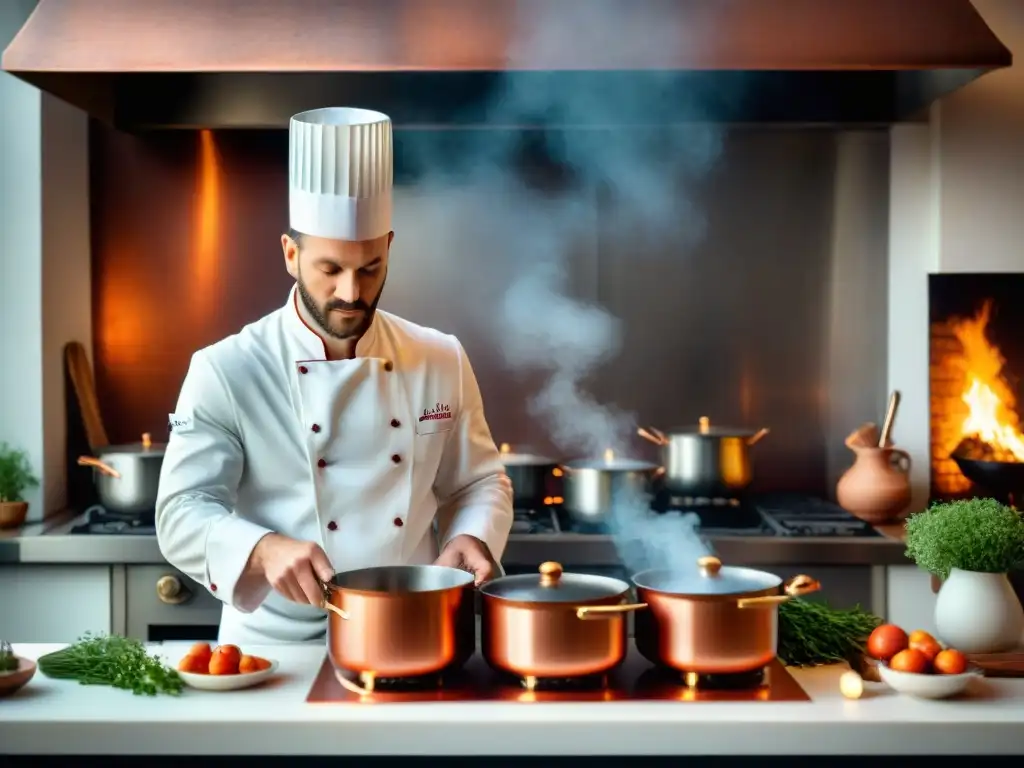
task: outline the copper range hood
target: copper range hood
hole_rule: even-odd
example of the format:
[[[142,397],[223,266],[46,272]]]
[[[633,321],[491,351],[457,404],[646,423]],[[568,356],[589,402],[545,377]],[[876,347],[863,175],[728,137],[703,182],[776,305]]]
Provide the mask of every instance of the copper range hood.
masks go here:
[[[2,56],[4,69],[105,121],[125,129],[222,127],[245,128],[284,127],[291,113],[323,105],[352,104],[384,110],[403,127],[583,123],[599,125],[662,124],[696,119],[732,122],[886,123],[916,118],[929,103],[993,69],[1009,66],[1013,57],[966,0],[90,0],[42,0]],[[589,108],[556,116],[549,108],[502,110],[504,88],[523,94],[545,90],[536,103],[552,105],[562,93]]]

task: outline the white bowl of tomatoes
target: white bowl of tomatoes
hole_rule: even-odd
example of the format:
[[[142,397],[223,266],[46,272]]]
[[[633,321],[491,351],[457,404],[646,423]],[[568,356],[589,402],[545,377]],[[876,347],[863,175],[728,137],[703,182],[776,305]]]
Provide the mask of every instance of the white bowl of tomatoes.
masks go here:
[[[867,653],[879,662],[878,671],[880,679],[894,690],[908,696],[926,699],[944,699],[963,693],[973,679],[983,676],[981,670],[970,665],[966,656],[957,649],[945,647],[926,631],[916,630],[908,634],[901,628],[890,623],[876,628],[868,638]]]

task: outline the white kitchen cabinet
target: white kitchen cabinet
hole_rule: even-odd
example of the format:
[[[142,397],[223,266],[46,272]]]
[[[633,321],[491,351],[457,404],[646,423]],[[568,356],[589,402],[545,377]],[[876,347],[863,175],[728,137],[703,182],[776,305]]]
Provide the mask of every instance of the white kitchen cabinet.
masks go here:
[[[104,565],[47,565],[15,564],[0,566],[0,637],[14,643],[71,643],[87,632],[104,633],[112,631],[112,567]]]
[[[909,631],[919,628],[934,634],[934,611],[936,596],[932,589],[930,574],[914,565],[903,565],[887,567],[887,605],[886,620],[902,627]]]

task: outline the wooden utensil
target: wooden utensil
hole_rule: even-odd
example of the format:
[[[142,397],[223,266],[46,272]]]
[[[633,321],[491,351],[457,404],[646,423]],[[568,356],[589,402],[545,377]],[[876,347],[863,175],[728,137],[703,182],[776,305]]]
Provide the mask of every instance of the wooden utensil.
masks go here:
[[[878,447],[883,448],[888,447],[890,435],[898,406],[901,398],[900,391],[894,390],[891,395],[878,444]]]
[[[982,669],[986,677],[997,678],[1024,678],[1024,652],[1013,652],[990,654],[967,654],[967,658],[970,663]]]
[[[84,346],[78,342],[69,342],[65,347],[65,360],[79,406],[91,452],[95,453],[110,444],[101,415],[95,388],[95,379]]]

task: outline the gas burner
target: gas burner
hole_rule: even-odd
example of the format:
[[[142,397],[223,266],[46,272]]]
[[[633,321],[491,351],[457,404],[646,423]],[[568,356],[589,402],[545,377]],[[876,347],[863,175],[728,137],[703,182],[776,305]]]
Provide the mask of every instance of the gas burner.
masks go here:
[[[691,514],[697,516],[701,533],[718,532],[749,535],[763,534],[766,530],[764,521],[756,506],[734,498],[684,497],[665,495],[660,495],[653,500],[651,507],[654,512],[667,515],[675,514],[682,515]]]
[[[85,521],[81,524],[71,528],[70,534],[111,535],[155,535],[155,512],[132,514],[122,514],[109,512],[99,505],[88,508],[84,514]]]
[[[377,676],[370,672],[360,672],[356,677],[359,686],[369,693],[375,692],[384,693],[392,692],[397,693],[416,692],[437,690],[445,687],[445,676],[440,674],[402,677],[385,677]],[[344,686],[346,682],[352,682],[349,677],[338,671],[337,676]]]
[[[608,687],[608,677],[604,675],[587,675],[571,677],[559,677],[555,678],[528,676],[519,679],[520,686],[528,691],[547,692],[570,691],[576,692],[602,690]]]
[[[705,507],[738,507],[742,504],[738,498],[718,498],[675,496],[669,496],[667,500],[667,507],[670,509],[695,509]]]
[[[704,691],[750,691],[763,687],[767,676],[765,667],[745,672],[732,673],[702,674],[691,672],[681,672],[677,670],[655,667],[645,672],[641,677],[641,682],[657,682],[661,684],[668,682],[688,689]]]
[[[514,510],[513,524],[510,532],[519,534],[558,533],[563,530],[556,509],[549,507],[540,507],[536,510],[532,509],[518,508]]]

